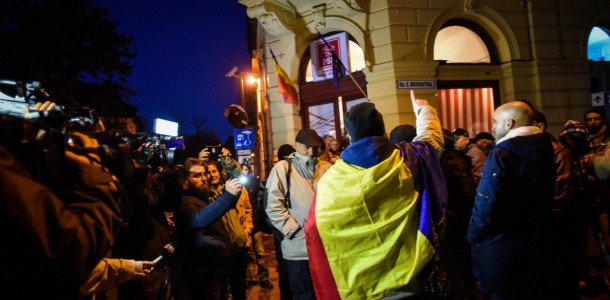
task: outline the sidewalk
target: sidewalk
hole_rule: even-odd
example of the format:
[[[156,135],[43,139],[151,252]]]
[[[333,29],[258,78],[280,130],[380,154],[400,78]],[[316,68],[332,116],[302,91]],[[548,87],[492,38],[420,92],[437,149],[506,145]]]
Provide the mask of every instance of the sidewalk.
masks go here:
[[[268,234],[264,234],[263,237],[265,248],[266,259],[268,264],[269,270],[269,279],[273,285],[273,289],[267,289],[261,288],[258,284],[249,286],[247,288],[247,299],[258,300],[258,299],[263,300],[280,299],[277,268],[277,262],[275,258],[275,254],[273,236]]]

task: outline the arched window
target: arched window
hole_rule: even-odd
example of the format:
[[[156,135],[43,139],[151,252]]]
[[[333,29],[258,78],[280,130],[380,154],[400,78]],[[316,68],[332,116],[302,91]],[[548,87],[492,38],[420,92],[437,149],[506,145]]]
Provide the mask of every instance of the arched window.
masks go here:
[[[490,54],[485,43],[482,38],[473,31],[468,28],[461,26],[448,26],[439,31],[435,39],[434,52],[434,60],[440,60],[445,61],[448,63],[490,63],[491,61]]]
[[[484,78],[465,80],[454,76],[452,80],[439,81],[437,91],[439,119],[443,127],[452,130],[456,128],[464,128],[473,135],[482,132],[490,132],[494,108],[498,101],[498,82]],[[499,62],[497,49],[493,40],[487,31],[480,25],[470,20],[464,19],[452,19],[445,23],[436,36],[434,46],[434,59],[445,65],[459,64],[460,72],[467,72],[471,69],[478,74],[483,63],[487,70],[500,67],[491,65]]]
[[[351,72],[359,71],[365,68],[365,63],[364,54],[362,48],[355,42],[350,40],[348,44],[349,46],[350,60]],[[310,58],[306,70],[305,78],[305,82],[312,82],[313,80],[311,60]]]
[[[331,79],[315,82],[313,82],[311,54],[308,48],[302,56],[300,67],[299,76],[299,88],[301,103],[301,115],[304,127],[311,128],[315,130],[321,136],[329,134],[339,139],[345,134],[342,122],[343,115],[351,106],[368,100],[359,89],[358,86],[366,93],[366,78],[362,71],[365,67],[364,51],[353,39],[348,40],[349,57],[351,72],[354,80],[349,76],[343,77],[340,81],[340,87],[336,87]]]
[[[594,61],[610,61],[610,37],[609,32],[610,32],[607,28],[597,27],[593,27],[589,35],[588,42],[587,51],[588,55],[588,59]]]

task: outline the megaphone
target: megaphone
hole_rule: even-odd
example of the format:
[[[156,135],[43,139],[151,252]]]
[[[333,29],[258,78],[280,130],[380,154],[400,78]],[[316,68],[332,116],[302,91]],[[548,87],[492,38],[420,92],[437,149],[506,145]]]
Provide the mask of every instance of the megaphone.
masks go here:
[[[239,129],[245,128],[248,124],[248,118],[247,114],[245,110],[242,106],[232,104],[226,108],[224,112],[225,116],[229,122],[234,128]]]

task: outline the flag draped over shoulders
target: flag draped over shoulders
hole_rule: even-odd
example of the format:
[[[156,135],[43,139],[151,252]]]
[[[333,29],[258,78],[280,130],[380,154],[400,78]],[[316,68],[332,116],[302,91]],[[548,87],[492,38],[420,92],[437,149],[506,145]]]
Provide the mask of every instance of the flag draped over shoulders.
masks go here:
[[[317,297],[321,299],[378,299],[407,285],[434,256],[436,243],[429,238],[430,234],[423,227],[436,221],[421,222],[423,218],[432,219],[430,206],[421,205],[421,195],[416,189],[411,170],[407,167],[399,150],[395,150],[390,157],[370,168],[362,168],[339,160],[319,181],[316,195],[305,226],[310,267]]]
[[[417,141],[417,142],[397,144],[407,165],[414,175],[414,179],[415,189],[421,193],[420,198],[420,212],[421,216],[418,230],[421,232],[437,247],[444,231],[445,221],[445,214],[448,198],[446,184],[440,164],[440,158],[437,151],[428,143]]]

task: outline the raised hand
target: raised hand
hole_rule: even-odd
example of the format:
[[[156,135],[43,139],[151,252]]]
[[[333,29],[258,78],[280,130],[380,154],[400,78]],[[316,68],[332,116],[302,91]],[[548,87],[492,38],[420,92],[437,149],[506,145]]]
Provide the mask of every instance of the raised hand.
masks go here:
[[[225,183],[225,190],[230,193],[236,196],[240,194],[242,187],[242,186],[237,178],[233,178],[235,179],[231,179]]]
[[[210,153],[208,147],[204,148],[199,152],[198,157],[200,161],[204,161],[204,162],[209,160]]]
[[[423,99],[418,99],[415,94],[415,92],[414,90],[410,90],[410,94],[413,108],[414,112],[417,114],[422,107],[428,105],[429,105],[428,101]]]

